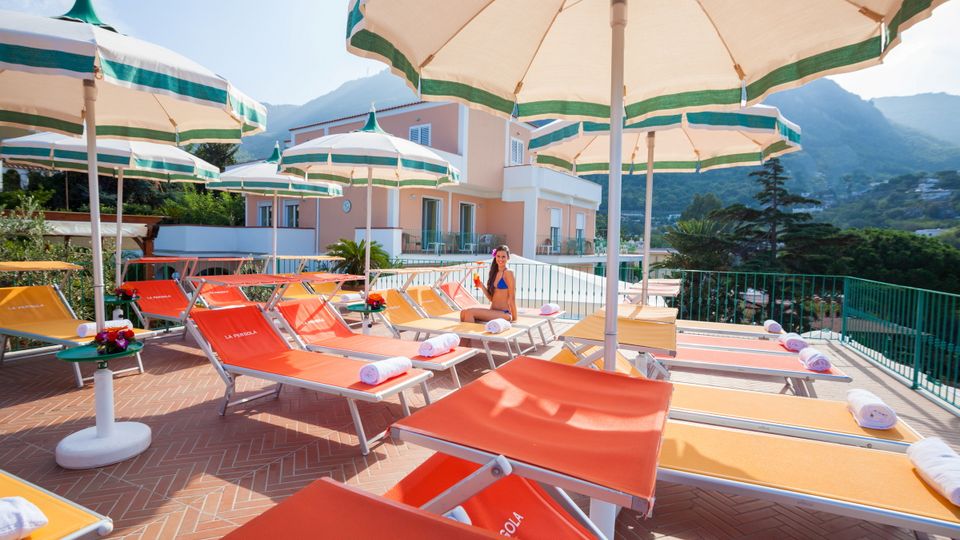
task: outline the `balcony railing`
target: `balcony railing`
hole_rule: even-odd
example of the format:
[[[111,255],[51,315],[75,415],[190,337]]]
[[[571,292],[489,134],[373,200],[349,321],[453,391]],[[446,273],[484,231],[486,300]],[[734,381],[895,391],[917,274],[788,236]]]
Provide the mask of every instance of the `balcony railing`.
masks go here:
[[[581,237],[568,237],[560,235],[539,235],[537,238],[537,255],[592,255],[596,253],[594,240]]]
[[[490,233],[469,233],[422,230],[405,230],[402,234],[402,252],[410,254],[432,254],[436,255],[451,254],[475,254],[488,253],[497,246],[507,242],[507,237],[503,235]]]

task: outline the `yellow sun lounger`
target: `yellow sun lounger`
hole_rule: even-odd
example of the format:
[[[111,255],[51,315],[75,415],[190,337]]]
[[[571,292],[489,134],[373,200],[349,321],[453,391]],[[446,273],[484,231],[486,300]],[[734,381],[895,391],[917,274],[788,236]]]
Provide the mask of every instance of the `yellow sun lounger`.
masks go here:
[[[0,469],[0,496],[20,496],[38,507],[48,520],[48,524],[36,530],[26,538],[32,540],[77,539],[109,535],[113,529],[113,522],[108,518]]]
[[[657,480],[769,500],[777,503],[952,537],[960,537],[960,509],[936,492],[920,478],[906,454],[754,432],[668,420],[662,439]]]
[[[874,430],[860,427],[848,410],[846,401],[816,400],[793,396],[694,384],[673,382],[674,391],[669,412],[670,418],[695,422],[837,443],[902,452],[912,443],[921,439],[920,435],[901,419],[891,430]],[[641,373],[630,360],[618,351],[616,372],[636,377],[642,377]],[[563,349],[549,360],[555,362],[582,366],[580,359],[569,350]],[[602,359],[593,362],[591,366],[602,370]]]
[[[14,337],[34,340],[64,347],[73,347],[86,344],[92,341],[93,337],[81,337],[77,335],[77,329],[80,324],[92,322],[78,318],[57,286],[53,285],[6,287],[0,288],[0,357],[0,366],[2,364],[8,338]],[[77,363],[72,363],[78,388],[83,386],[85,381],[92,380],[92,376],[83,378]],[[114,375],[135,370],[142,374],[143,368],[140,354],[136,353],[136,367],[115,371]],[[157,333],[134,328],[138,338],[151,337]]]
[[[668,355],[674,354],[677,348],[676,328],[673,323],[676,316],[676,309],[628,304],[620,304],[618,308],[618,343],[620,348],[638,352],[647,352]],[[561,338],[580,355],[581,349],[603,346],[604,338],[605,314],[602,309],[586,317],[563,333]],[[593,350],[598,354],[603,351]]]
[[[528,332],[524,329],[514,328],[495,334],[486,331],[484,324],[474,323],[466,323],[444,319],[434,319],[422,317],[398,290],[392,289],[377,291],[385,298],[386,309],[378,314],[395,335],[399,338],[402,331],[410,331],[415,333],[415,339],[419,340],[421,334],[429,336],[446,333],[453,333],[464,339],[475,339],[481,341],[492,369],[497,369],[490,347],[491,342],[503,344],[510,359],[524,352],[519,340]]]
[[[448,304],[435,289],[429,286],[414,286],[408,288],[403,292],[415,307],[419,307],[428,317],[459,321],[461,310],[455,309]],[[511,321],[512,326],[527,330],[529,341],[534,344],[533,330],[537,330],[544,345],[548,344],[544,329],[549,324],[548,319],[518,316],[516,321]]]
[[[755,325],[724,323],[688,320],[677,320],[677,332],[685,332],[711,334],[735,336],[745,337],[759,339],[776,339],[784,332],[776,333],[769,332],[761,325]]]

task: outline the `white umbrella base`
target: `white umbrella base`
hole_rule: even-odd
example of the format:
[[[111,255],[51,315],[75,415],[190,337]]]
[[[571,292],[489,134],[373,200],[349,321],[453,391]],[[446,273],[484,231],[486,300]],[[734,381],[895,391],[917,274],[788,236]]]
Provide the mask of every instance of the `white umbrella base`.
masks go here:
[[[138,455],[147,449],[151,445],[152,435],[150,427],[145,424],[137,422],[117,422],[112,425],[111,434],[106,437],[98,437],[95,425],[63,438],[57,446],[55,454],[57,464],[66,469],[87,469],[101,467],[121,462]]]

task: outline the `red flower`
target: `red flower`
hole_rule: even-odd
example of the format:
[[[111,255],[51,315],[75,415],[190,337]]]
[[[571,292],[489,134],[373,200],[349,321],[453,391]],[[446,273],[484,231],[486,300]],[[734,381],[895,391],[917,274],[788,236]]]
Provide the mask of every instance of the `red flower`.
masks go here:
[[[117,331],[113,330],[108,330],[110,331],[107,331],[106,339],[109,341],[116,341],[119,335]]]
[[[135,338],[135,334],[133,330],[129,329],[123,331],[122,336],[123,337],[128,340],[133,339]]]

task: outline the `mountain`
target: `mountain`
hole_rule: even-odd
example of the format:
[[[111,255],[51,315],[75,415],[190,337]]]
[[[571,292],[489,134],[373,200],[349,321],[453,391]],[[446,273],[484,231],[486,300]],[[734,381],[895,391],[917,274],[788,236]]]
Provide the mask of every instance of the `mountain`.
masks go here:
[[[403,80],[386,70],[371,76],[347,82],[330,92],[299,106],[266,104],[268,113],[267,120],[268,130],[263,133],[243,139],[240,150],[244,155],[244,160],[261,159],[268,157],[276,141],[282,142],[290,137],[289,129],[295,127],[355,114],[366,111],[373,104],[379,109],[417,101],[417,95],[409,89]]]
[[[874,98],[872,102],[888,119],[895,123],[902,125],[952,144],[960,146],[960,110],[960,96],[943,93],[925,93],[911,96]]]

